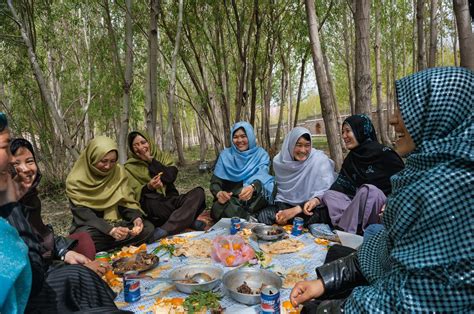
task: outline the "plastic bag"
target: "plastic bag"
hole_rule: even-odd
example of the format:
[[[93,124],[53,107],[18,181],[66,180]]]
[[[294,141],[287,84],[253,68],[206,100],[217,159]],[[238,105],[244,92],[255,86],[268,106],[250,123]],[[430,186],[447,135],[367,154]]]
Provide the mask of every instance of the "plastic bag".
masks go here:
[[[211,256],[213,260],[222,264],[229,267],[233,266],[237,266],[255,258],[255,252],[240,236],[236,235],[232,235],[230,236],[219,236],[214,239],[212,243],[212,247]]]
[[[321,224],[317,223],[318,224],[312,224],[308,226],[308,228],[312,235],[317,238],[320,238],[335,242],[340,242],[340,241],[337,234],[333,232],[329,226],[329,225],[325,224]]]

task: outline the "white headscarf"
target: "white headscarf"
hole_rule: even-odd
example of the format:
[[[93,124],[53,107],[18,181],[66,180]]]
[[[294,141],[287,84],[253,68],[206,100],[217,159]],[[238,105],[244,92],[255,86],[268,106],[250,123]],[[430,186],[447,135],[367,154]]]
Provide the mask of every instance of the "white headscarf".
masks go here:
[[[297,205],[305,202],[315,197],[322,197],[323,193],[327,190],[335,180],[336,176],[334,169],[334,162],[325,155],[322,151],[311,148],[311,151],[307,159],[303,161],[296,161],[293,156],[294,148],[298,140],[302,135],[307,134],[311,137],[311,133],[308,129],[301,127],[296,127],[287,135],[283,143],[281,151],[274,157],[273,164],[277,186],[277,194],[275,201],[283,202],[292,205]]]

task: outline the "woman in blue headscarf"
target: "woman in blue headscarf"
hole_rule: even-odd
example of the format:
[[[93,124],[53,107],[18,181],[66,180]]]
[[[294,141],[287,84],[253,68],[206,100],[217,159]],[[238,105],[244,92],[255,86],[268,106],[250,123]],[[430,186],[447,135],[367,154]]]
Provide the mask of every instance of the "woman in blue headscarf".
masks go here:
[[[214,173],[211,179],[210,190],[215,199],[211,211],[211,215],[213,219],[218,220],[225,217],[232,217],[236,216],[247,219],[251,216],[255,216],[260,209],[264,208],[273,197],[274,179],[269,173],[269,167],[270,161],[268,153],[261,147],[257,146],[254,131],[251,125],[247,122],[237,122],[232,128],[231,133],[231,147],[223,150],[220,155],[215,167]]]
[[[474,288],[473,282],[474,254],[472,247],[472,213],[474,206],[474,72],[468,69],[451,67],[429,69],[397,81],[396,87],[399,109],[391,120],[398,137],[396,148],[399,154],[407,156],[406,168],[391,179],[393,188],[392,193],[388,198],[383,220],[385,228],[363,243],[359,251],[341,259],[317,268],[318,280],[297,283],[291,292],[290,299],[296,305],[311,299],[324,296],[326,301],[316,300],[305,305],[307,312],[317,311],[359,313],[387,313],[392,312],[415,313],[472,313]],[[336,293],[355,287],[347,300],[331,300]]]

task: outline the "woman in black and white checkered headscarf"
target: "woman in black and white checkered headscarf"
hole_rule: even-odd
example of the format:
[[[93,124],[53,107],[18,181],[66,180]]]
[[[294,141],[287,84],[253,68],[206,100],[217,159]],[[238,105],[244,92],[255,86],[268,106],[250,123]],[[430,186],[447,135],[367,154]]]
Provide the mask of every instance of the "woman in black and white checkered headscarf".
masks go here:
[[[397,95],[401,116],[415,147],[407,159],[405,170],[392,178],[393,191],[388,200],[383,220],[386,230],[378,234],[359,250],[358,254],[362,272],[370,285],[356,288],[346,304],[345,308],[360,311],[444,312],[465,312],[474,307],[473,265],[474,253],[472,244],[473,234],[474,188],[474,73],[468,69],[458,68],[437,68],[424,71],[397,81]]]
[[[431,312],[467,313],[474,308],[474,252],[472,244],[473,234],[474,186],[474,72],[467,69],[451,67],[428,69],[397,81],[396,86],[400,115],[392,121],[398,134],[397,151],[407,155],[405,169],[392,178],[393,193],[388,197],[383,220],[385,228],[364,243],[356,254],[325,265],[317,269],[319,280],[298,283],[290,294],[294,304],[324,295],[330,297],[342,289],[357,286],[348,299],[328,302],[323,305],[332,309],[336,307],[350,313]]]

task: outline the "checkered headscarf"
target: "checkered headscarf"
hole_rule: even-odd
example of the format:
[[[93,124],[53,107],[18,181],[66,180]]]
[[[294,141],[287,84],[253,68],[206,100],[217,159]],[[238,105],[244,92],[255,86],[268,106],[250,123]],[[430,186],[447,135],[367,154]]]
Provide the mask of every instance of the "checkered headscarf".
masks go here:
[[[350,312],[448,312],[465,313],[474,308],[474,251],[473,247],[474,177],[474,73],[466,68],[431,68],[396,82],[397,97],[404,122],[417,147],[408,157],[405,170],[392,177],[393,191],[387,202],[383,220],[386,230],[379,233],[362,246],[358,254],[362,270],[370,285],[356,288],[346,303],[345,308]]]

